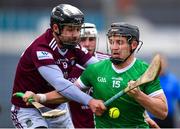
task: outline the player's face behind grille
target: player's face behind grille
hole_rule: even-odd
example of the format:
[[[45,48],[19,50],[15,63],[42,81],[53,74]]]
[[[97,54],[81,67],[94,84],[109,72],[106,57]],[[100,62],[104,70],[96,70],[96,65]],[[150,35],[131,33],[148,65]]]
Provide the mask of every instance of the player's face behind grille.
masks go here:
[[[80,35],[81,25],[66,24],[68,25],[64,25],[60,35],[59,34],[59,38],[64,48],[74,48],[80,41]]]
[[[91,54],[93,55],[95,51],[96,47],[96,37],[81,37],[80,45],[83,47],[85,47],[90,53]]]
[[[131,48],[129,43],[128,42],[126,37],[121,35],[113,35],[109,37],[108,36],[109,45],[111,53],[111,57],[113,58],[117,58],[118,60],[118,58],[123,60],[127,58],[130,54],[130,52]]]

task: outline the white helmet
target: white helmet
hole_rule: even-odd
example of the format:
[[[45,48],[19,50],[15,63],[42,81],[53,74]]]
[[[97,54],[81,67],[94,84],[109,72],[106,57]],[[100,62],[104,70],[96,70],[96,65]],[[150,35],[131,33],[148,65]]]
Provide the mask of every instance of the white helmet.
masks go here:
[[[96,37],[97,39],[97,30],[95,24],[89,23],[84,23],[83,25],[82,23],[81,31],[81,35],[79,36],[84,37]]]

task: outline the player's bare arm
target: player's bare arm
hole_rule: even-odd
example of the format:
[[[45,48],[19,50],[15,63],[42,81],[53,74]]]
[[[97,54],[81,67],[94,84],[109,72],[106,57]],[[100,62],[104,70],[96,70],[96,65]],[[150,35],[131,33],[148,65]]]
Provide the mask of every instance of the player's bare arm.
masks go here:
[[[28,99],[34,97],[32,98],[38,102],[42,102],[40,101],[42,96],[40,95],[45,95],[46,97],[46,101],[43,103],[56,103],[60,102],[61,103],[65,101],[68,101],[68,99],[67,99],[61,95],[56,91],[49,92],[45,94],[36,94],[31,91],[26,91],[23,97],[23,100],[28,104],[29,104],[28,101]],[[106,108],[102,100],[91,99],[88,103],[88,105],[92,111],[94,113],[98,116],[101,116],[106,109]]]
[[[66,98],[58,92],[56,91],[49,92],[45,94],[36,94],[30,91],[26,91],[28,92],[25,92],[24,98],[23,100],[28,103],[29,102],[27,102],[29,98],[33,97],[36,101],[41,102],[42,98],[40,97],[44,96],[45,98],[44,104],[45,103],[51,103],[55,104],[56,102],[56,104],[66,102],[69,100]],[[91,99],[88,103],[88,105],[92,111],[94,113],[99,116],[103,114],[103,113],[106,109],[106,108],[102,100]],[[78,88],[79,86],[79,85],[77,81],[74,83]]]
[[[60,94],[56,91],[51,91],[53,92],[49,92],[45,94],[47,99],[46,98],[46,103],[56,104],[60,104],[66,102],[70,101],[69,100]]]
[[[69,100],[60,94],[56,91],[54,89],[54,91],[46,93],[47,94],[35,94],[34,92],[30,91],[26,91],[23,97],[23,100],[28,103],[25,104],[29,105],[30,103],[28,101],[29,98],[32,98],[37,102],[49,104],[60,104],[66,102],[70,101]]]
[[[134,97],[136,101],[140,103],[147,111],[151,113],[155,116],[160,119],[165,119],[167,115],[168,111],[168,109],[165,95],[163,94],[165,93],[160,93],[159,95],[152,97],[149,96],[142,92],[139,88],[136,88],[134,89],[128,93],[130,96]]]

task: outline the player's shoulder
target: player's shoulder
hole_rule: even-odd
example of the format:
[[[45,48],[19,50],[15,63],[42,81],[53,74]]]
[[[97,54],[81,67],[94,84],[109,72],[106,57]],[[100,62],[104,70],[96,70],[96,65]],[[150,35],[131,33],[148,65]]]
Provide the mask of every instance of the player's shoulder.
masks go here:
[[[78,45],[75,47],[75,52],[82,52],[86,54],[88,53],[88,50],[84,47],[82,47]]]
[[[135,61],[134,68],[135,66],[137,70],[138,69],[143,72],[148,68],[149,64],[145,61],[141,59],[137,58],[136,59],[136,63]]]
[[[105,59],[103,60],[102,60],[94,64],[91,64],[90,67],[95,70],[95,69],[99,70],[103,68],[103,67],[107,67],[106,66],[111,64],[110,60],[109,59]]]
[[[109,56],[110,58],[110,55],[99,51],[96,51],[96,54]]]
[[[56,41],[52,34],[52,33],[51,29],[47,29],[45,33],[44,33],[34,40],[34,41],[30,46],[33,48],[31,49],[38,50],[45,50],[45,51],[47,50],[54,51],[56,50],[58,46]]]
[[[31,56],[35,56],[35,54],[38,58],[43,59],[48,58],[46,59],[51,58],[52,58],[53,52],[54,54],[53,50],[54,52],[57,48],[57,43],[55,39],[54,37],[53,39],[52,33],[50,29],[47,29],[46,32],[41,35],[33,41],[27,49],[26,48],[25,54],[30,54]]]
[[[136,58],[136,63],[135,63],[137,66],[148,67],[149,65],[147,62],[139,58]]]
[[[100,60],[102,60],[110,58],[110,55],[108,54],[97,51],[95,53],[95,57]]]
[[[55,39],[52,34],[52,33],[51,29],[47,29],[46,32],[45,32],[41,35],[34,41],[37,45],[49,46],[52,47],[50,46],[55,45],[56,40]]]
[[[97,71],[101,71],[103,68],[107,68],[107,65],[111,63],[108,63],[111,61],[109,59],[105,59],[105,60],[100,61],[96,63],[88,65],[88,66],[85,70],[86,72],[91,73],[95,73],[96,72],[97,74]]]

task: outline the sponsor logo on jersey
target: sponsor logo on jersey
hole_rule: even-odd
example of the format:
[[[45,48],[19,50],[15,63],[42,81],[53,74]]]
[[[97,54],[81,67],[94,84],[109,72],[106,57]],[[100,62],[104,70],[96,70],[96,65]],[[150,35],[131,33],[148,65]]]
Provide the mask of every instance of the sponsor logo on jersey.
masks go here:
[[[106,83],[106,78],[104,77],[97,77],[97,81],[99,82]]]
[[[50,59],[54,59],[53,58],[52,54],[46,51],[37,51],[37,56],[38,60]]]

